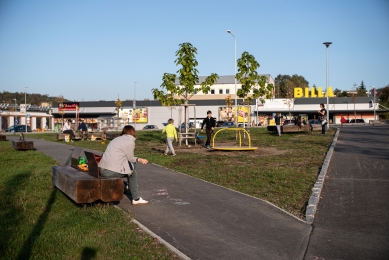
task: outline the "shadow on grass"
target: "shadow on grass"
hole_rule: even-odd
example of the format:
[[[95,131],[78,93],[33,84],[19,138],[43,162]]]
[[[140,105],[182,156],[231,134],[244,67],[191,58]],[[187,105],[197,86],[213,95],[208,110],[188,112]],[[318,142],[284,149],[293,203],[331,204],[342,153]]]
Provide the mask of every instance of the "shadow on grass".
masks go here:
[[[13,236],[13,232],[17,231],[18,224],[24,219],[18,215],[20,215],[21,209],[16,206],[15,201],[19,196],[18,191],[18,187],[20,187],[27,183],[32,173],[21,173],[16,175],[11,179],[4,183],[0,193],[1,202],[3,210],[0,216],[1,222],[0,231],[1,229],[0,248],[0,255],[5,257],[5,253],[4,253],[8,246],[8,240]]]
[[[48,216],[55,201],[57,192],[57,189],[54,189],[51,193],[50,197],[43,212],[40,216],[36,224],[28,237],[21,248],[19,253],[17,259],[29,259],[33,247],[36,239],[40,236],[42,230],[43,230],[45,223],[47,220]]]
[[[94,259],[96,256],[97,250],[93,248],[87,247],[85,247],[82,252],[81,259],[82,260],[87,260]]]

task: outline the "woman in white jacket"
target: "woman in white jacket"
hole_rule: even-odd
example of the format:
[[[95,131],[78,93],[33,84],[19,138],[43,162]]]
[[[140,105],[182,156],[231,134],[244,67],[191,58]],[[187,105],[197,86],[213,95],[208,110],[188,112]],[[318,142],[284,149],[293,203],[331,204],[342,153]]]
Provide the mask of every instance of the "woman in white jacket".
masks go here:
[[[130,168],[130,163],[138,162],[143,164],[147,164],[148,160],[140,158],[134,156],[134,150],[135,146],[136,134],[134,127],[127,124],[123,129],[121,135],[110,142],[99,163],[100,170],[100,174],[105,177],[112,178],[120,178],[129,175],[129,188],[131,193],[132,201],[133,205],[145,204],[149,202],[140,197],[138,192],[138,188],[136,171]]]

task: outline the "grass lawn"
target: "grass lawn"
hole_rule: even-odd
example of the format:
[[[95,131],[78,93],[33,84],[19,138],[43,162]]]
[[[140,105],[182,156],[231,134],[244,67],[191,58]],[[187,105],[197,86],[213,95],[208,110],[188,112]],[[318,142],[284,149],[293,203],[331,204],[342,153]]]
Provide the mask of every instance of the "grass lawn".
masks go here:
[[[304,219],[306,205],[328,149],[332,142],[335,130],[330,129],[324,137],[317,131],[310,133],[288,133],[280,137],[270,133],[264,128],[251,128],[251,145],[259,148],[255,151],[214,151],[205,149],[190,143],[191,147],[184,146],[175,146],[177,157],[163,156],[165,145],[162,141],[163,137],[160,130],[156,131],[138,131],[137,135],[135,155],[149,159],[149,163],[154,163],[228,188],[269,201],[300,218]],[[214,145],[237,145],[235,131],[223,131],[218,134]],[[81,142],[77,141],[71,144],[91,149],[104,151],[109,142],[91,141]],[[40,138],[57,142],[55,138],[56,134],[32,134],[26,136],[34,138]]]
[[[75,204],[61,192],[53,187],[51,181],[51,167],[56,164],[53,159],[35,151],[17,151],[12,148],[11,142],[0,142],[0,235],[0,253],[1,259],[176,259],[178,258],[157,241],[153,240],[149,235],[140,230],[136,224],[132,223],[129,214],[105,204],[95,204],[91,206],[80,206]]]

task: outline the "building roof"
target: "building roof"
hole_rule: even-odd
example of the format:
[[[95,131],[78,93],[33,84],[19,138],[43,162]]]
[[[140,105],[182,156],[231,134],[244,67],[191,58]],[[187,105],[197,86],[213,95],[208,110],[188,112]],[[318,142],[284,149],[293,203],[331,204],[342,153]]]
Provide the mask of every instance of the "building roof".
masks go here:
[[[224,76],[219,76],[219,77],[215,84],[234,84],[235,82],[235,76],[233,75],[222,75]],[[271,76],[270,74],[259,74],[259,76],[266,76],[267,80],[266,82],[269,83]],[[207,77],[208,76],[199,76],[199,80],[198,84],[201,84],[199,83],[204,82]],[[177,76],[175,83],[177,85],[179,85],[179,79]],[[237,80],[237,84],[240,84],[240,82],[241,81]]]

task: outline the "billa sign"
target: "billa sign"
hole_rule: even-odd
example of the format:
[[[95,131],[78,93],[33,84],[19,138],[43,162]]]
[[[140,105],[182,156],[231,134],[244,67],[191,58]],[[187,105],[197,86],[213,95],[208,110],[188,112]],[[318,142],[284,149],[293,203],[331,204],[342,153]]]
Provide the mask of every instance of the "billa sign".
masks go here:
[[[313,87],[309,90],[309,88],[305,88],[305,89],[299,87],[295,87],[297,88],[294,88],[294,98],[303,98],[301,97],[309,98],[307,97],[314,98],[330,97],[334,97],[334,95],[331,87],[328,87],[328,92],[323,94],[322,87],[318,87],[316,91],[316,89],[317,88]]]
[[[78,111],[79,107],[79,103],[59,103],[58,106],[58,110],[61,111]]]

